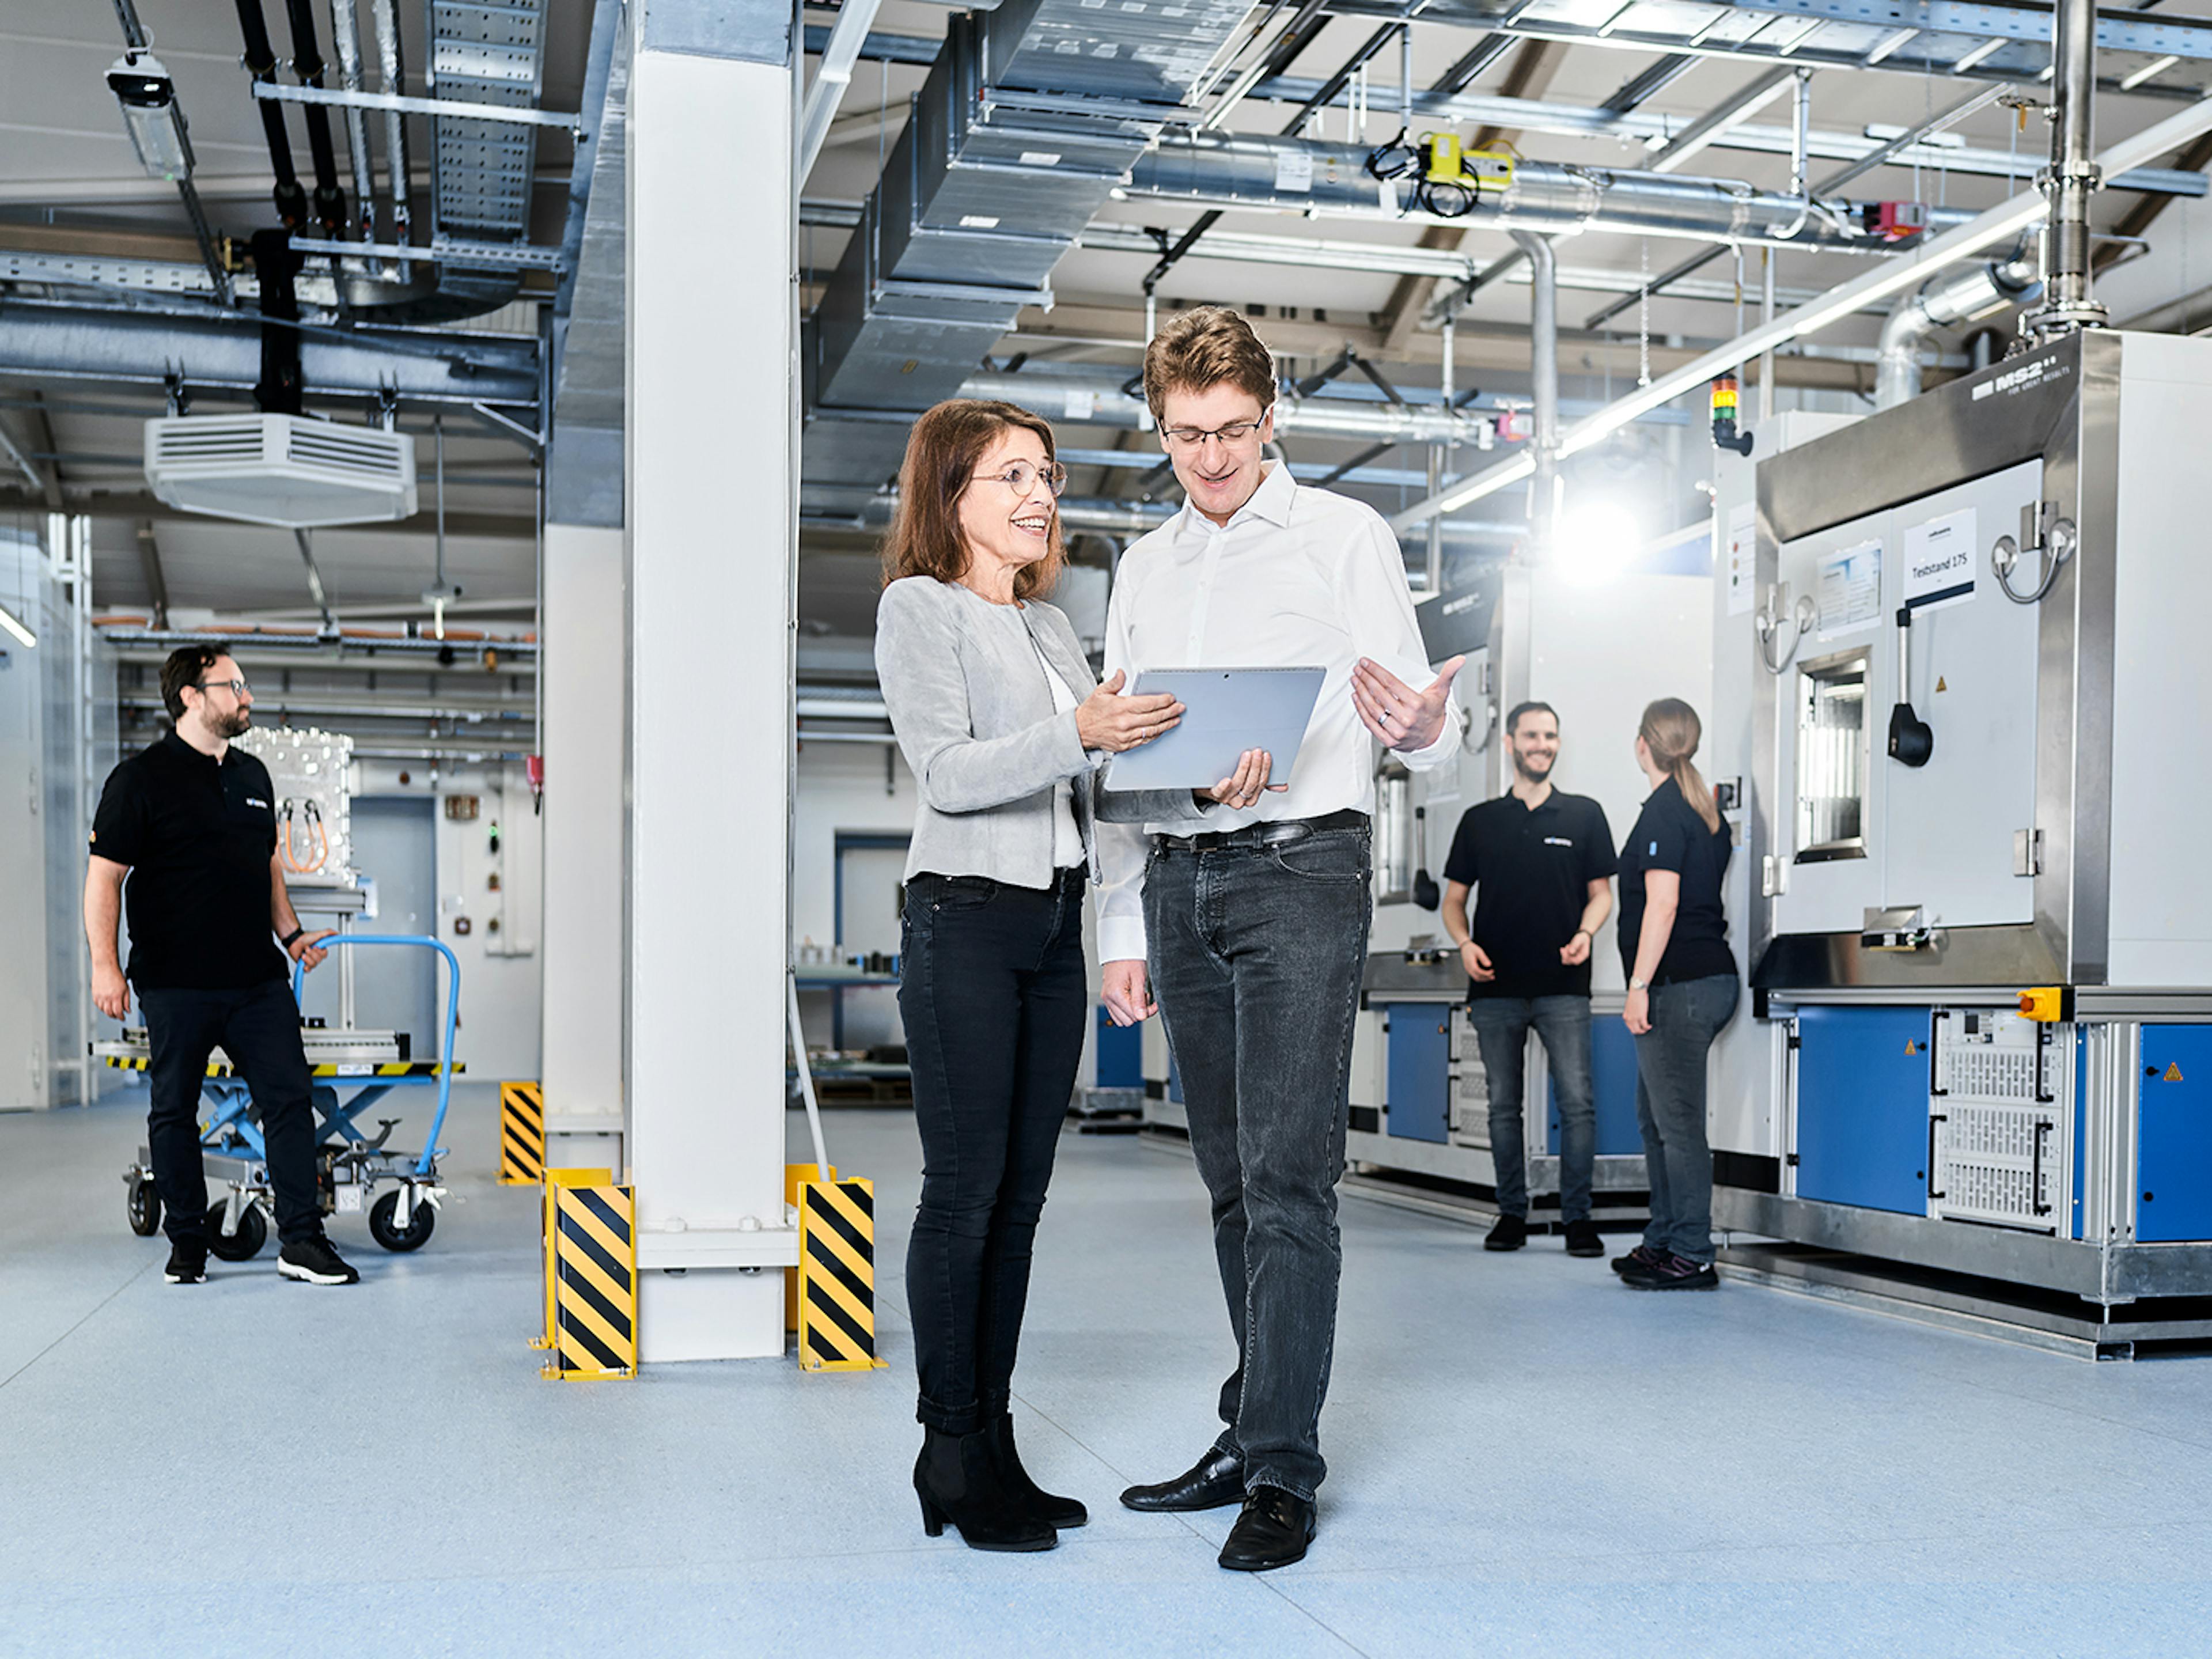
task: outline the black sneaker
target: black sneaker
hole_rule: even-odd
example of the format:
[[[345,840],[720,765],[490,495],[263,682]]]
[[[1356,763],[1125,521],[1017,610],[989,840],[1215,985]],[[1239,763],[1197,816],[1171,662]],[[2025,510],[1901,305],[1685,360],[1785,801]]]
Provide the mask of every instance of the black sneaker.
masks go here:
[[[1489,1251],[1502,1252],[1519,1249],[1526,1244],[1528,1235],[1527,1223],[1524,1217],[1503,1213],[1486,1237],[1483,1247]]]
[[[172,1252],[164,1272],[165,1283],[173,1285],[193,1285],[205,1283],[207,1252],[204,1244],[173,1242]]]
[[[1664,1259],[1664,1253],[1654,1251],[1647,1245],[1640,1243],[1626,1254],[1613,1258],[1610,1264],[1612,1270],[1620,1275],[1633,1270],[1641,1270],[1655,1267]]]
[[[1603,1241],[1594,1221],[1586,1218],[1568,1222],[1565,1227],[1565,1252],[1571,1256],[1588,1258],[1601,1256],[1604,1253]]]
[[[1717,1272],[1711,1263],[1698,1263],[1677,1255],[1669,1254],[1662,1262],[1648,1267],[1626,1270],[1621,1275],[1622,1281],[1632,1289],[1653,1291],[1711,1291],[1718,1287]]]
[[[281,1276],[312,1284],[331,1285],[357,1284],[360,1276],[357,1271],[338,1256],[326,1237],[319,1234],[307,1240],[283,1246],[276,1264]]]

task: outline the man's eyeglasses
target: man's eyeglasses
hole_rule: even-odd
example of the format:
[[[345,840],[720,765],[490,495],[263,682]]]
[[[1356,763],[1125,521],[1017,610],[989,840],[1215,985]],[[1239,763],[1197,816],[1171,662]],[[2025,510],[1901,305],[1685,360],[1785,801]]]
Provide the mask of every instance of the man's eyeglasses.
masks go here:
[[[1000,473],[989,475],[972,475],[976,482],[999,482],[1012,489],[1018,497],[1028,495],[1041,477],[1054,497],[1062,495],[1068,475],[1065,465],[1056,462],[1050,463],[1041,471],[1025,462],[1016,462]]]
[[[203,681],[195,683],[196,688],[204,691],[218,687],[226,687],[237,697],[242,697],[250,690],[249,682],[242,678],[234,678],[226,680]]]
[[[1261,422],[1236,422],[1212,429],[1184,426],[1161,428],[1162,435],[1170,446],[1182,449],[1198,449],[1209,439],[1216,439],[1225,447],[1241,445],[1259,430]]]

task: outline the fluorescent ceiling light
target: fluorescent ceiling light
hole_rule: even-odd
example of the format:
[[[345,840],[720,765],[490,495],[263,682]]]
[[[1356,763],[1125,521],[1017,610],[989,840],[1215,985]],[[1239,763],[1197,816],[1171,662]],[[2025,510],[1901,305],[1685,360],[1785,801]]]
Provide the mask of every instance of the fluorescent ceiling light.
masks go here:
[[[2000,37],[1990,39],[1971,49],[1958,58],[1950,65],[1949,72],[1955,74],[1961,73],[1978,64],[2011,42],[2005,39]]]
[[[1863,61],[1866,66],[1870,67],[1879,64],[1920,33],[1917,27],[1903,27],[1896,30],[1879,42]]]
[[[2145,83],[2181,61],[2178,56],[2165,56],[2158,58],[2120,80],[2118,84],[2120,90],[2130,91]]]
[[[3,629],[27,648],[35,648],[37,644],[36,635],[5,606],[0,606],[0,629]]]

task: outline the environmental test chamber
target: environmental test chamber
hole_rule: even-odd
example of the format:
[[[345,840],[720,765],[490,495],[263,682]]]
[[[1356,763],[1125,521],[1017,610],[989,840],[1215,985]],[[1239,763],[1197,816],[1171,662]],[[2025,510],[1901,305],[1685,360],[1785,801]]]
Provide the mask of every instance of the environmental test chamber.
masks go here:
[[[2058,338],[1757,462],[1753,502],[1717,504],[1717,534],[1724,655],[1717,696],[1749,714],[1739,855],[1745,869],[1753,1006],[1716,1057],[1717,1225],[1793,1244],[1761,1260],[1799,1279],[1849,1279],[1843,1254],[1966,1277],[1917,1297],[2114,1348],[2148,1336],[2212,1335],[2195,1298],[2212,1294],[2212,895],[2198,854],[2212,793],[2204,759],[2212,663],[2201,633],[2212,604],[2201,434],[2212,421],[2212,342],[2088,330]]]

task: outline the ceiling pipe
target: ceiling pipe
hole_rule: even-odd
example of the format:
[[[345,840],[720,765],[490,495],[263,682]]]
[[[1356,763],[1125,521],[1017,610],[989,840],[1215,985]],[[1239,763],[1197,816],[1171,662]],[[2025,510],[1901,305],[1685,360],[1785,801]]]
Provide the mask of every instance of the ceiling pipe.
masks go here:
[[[395,109],[386,112],[386,156],[391,186],[393,242],[404,245],[411,240],[412,210],[404,115]],[[405,78],[396,0],[370,0],[377,43],[381,91],[389,96],[405,95]]]
[[[1359,440],[1368,442],[1470,444],[1486,450],[1494,442],[1495,425],[1486,417],[1431,406],[1365,404],[1309,398],[1280,399],[1275,409],[1278,432]],[[1108,383],[1024,369],[1021,374],[972,375],[958,390],[962,398],[1008,401],[1072,423],[1136,430],[1152,430],[1151,411],[1143,398]]]
[[[355,223],[360,240],[368,243],[376,240],[373,161],[365,111],[356,105],[345,108],[349,161],[356,198]],[[356,0],[331,0],[334,49],[338,61],[341,85],[346,91],[358,93],[365,87]],[[403,275],[387,264],[380,269],[386,276]]]
[[[1942,266],[2012,239],[2043,217],[2047,205],[2038,194],[2024,193],[1984,211],[1964,225],[1917,246],[1900,257],[1876,262],[1861,275],[1607,404],[1577,423],[1562,436],[1562,453],[1570,456],[1589,448],[1636,419],[1768,349],[1823,329],[1867,304],[1902,292]],[[2097,163],[2112,174],[2148,163],[2212,130],[2212,98],[2205,98],[2109,148]],[[1393,529],[1403,532],[1437,513],[1454,511],[1526,477],[1532,464],[1526,453],[1498,463],[1390,516]]]
[[[343,236],[346,218],[344,194],[338,184],[327,108],[310,102],[303,109],[315,179],[313,201],[315,216],[329,238]],[[323,89],[325,66],[320,56],[311,0],[285,0],[295,49],[293,69],[303,87]]]
[[[2094,0],[2058,0],[2053,23],[2053,99],[2051,166],[2039,179],[2049,207],[2041,242],[2043,303],[2021,320],[2024,331],[2040,338],[2107,325],[2108,313],[2092,295],[2090,203],[2102,179],[2094,155],[2095,40],[2096,15]]]
[[[1984,263],[1937,287],[1934,283],[1900,301],[1885,322],[1879,341],[1875,404],[1877,409],[1887,409],[1918,395],[1922,388],[1921,349],[1929,334],[1936,328],[1973,321],[2032,300],[2039,289],[2034,263],[2027,258]]]
[[[271,199],[280,222],[288,230],[302,228],[307,219],[307,197],[295,172],[282,104],[274,100],[256,100],[275,178]],[[234,0],[244,46],[244,63],[253,82],[276,84],[277,59],[269,36],[260,0]]]
[[[1558,326],[1555,250],[1549,238],[1528,230],[1514,229],[1511,237],[1528,259],[1534,277],[1531,288],[1531,367],[1534,421],[1534,456],[1529,514],[1533,549],[1538,560],[1548,556],[1553,543],[1559,429]]]
[[[1472,212],[1452,220],[1401,210],[1395,184],[1376,180],[1365,166],[1371,147],[1324,143],[1279,137],[1188,133],[1167,137],[1133,165],[1123,196],[1242,207],[1370,216],[1476,228],[1615,231],[1638,234],[1884,251],[1892,244],[1856,228],[1850,204],[1812,202],[1795,193],[1757,190],[1743,181],[1680,177],[1528,161],[1516,161],[1508,185],[1483,189]],[[1931,228],[1947,228],[1971,217],[1961,210],[1931,210]],[[1289,179],[1310,180],[1307,189],[1286,188]]]

